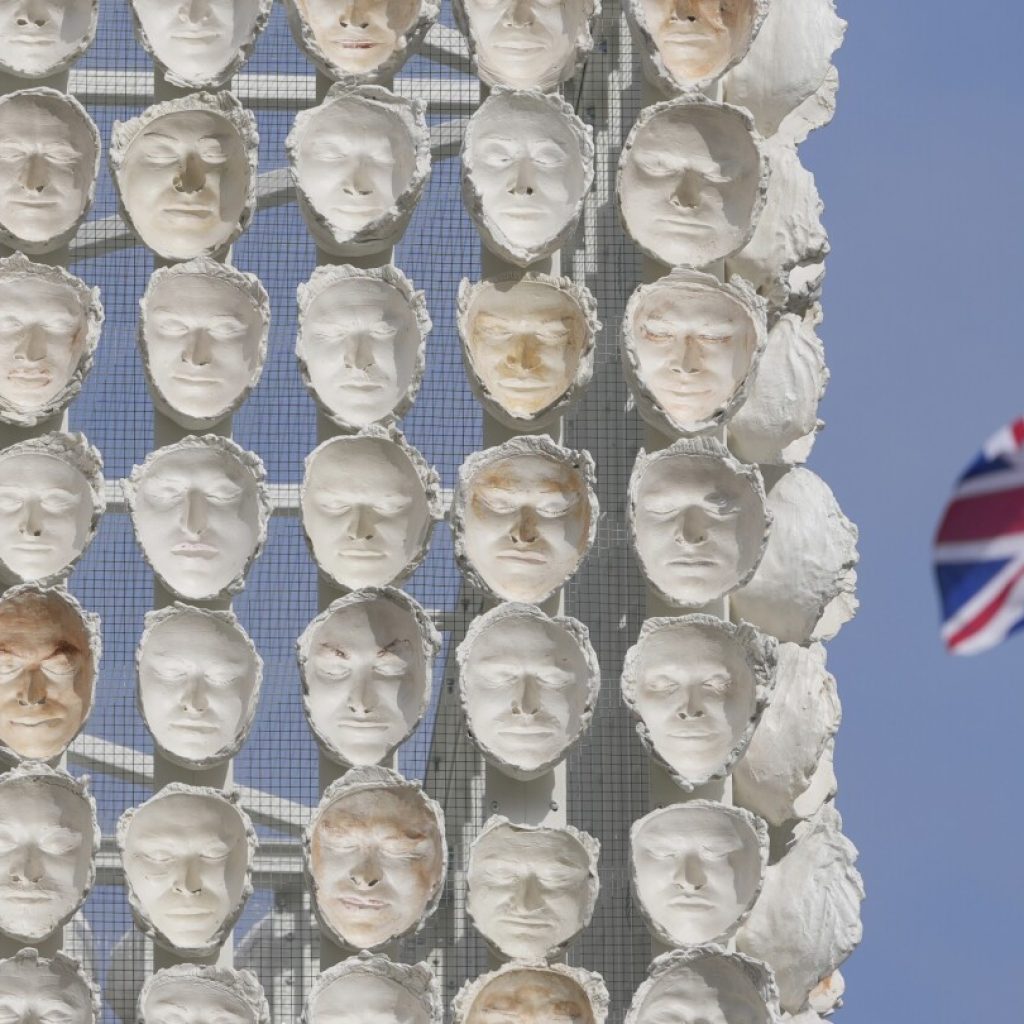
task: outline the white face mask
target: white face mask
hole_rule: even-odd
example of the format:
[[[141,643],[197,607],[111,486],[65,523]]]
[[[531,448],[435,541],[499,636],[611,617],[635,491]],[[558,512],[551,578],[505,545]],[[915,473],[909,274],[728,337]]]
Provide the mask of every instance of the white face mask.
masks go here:
[[[763,169],[758,140],[745,112],[710,102],[681,98],[647,108],[627,138],[620,163],[618,191],[622,216],[627,232],[646,253],[669,266],[701,267],[736,252],[750,239],[764,201]]]
[[[143,716],[158,745],[172,760],[188,765],[206,765],[224,760],[240,747],[252,724],[263,664],[239,623],[227,613],[213,613],[182,606],[150,614],[137,655],[139,695]]]
[[[405,578],[419,563],[426,551],[437,517],[436,475],[403,440],[382,433],[333,438],[309,455],[301,496],[302,522],[318,565],[331,578],[346,588],[387,585]]]
[[[138,1000],[138,1024],[209,1024],[212,1020],[222,1024],[269,1024],[269,1010],[262,990],[254,975],[248,972],[219,967],[181,964],[155,971],[144,984]]]
[[[631,833],[631,855],[635,888],[645,917],[655,936],[672,945],[697,945],[727,938],[745,917],[761,889],[767,854],[767,833],[764,824],[745,811],[707,801],[696,801],[660,808],[634,824]]]
[[[488,247],[523,267],[553,252],[574,228],[593,178],[593,148],[587,130],[565,102],[556,97],[499,91],[491,95],[472,116],[466,130],[463,148],[463,192],[467,208]]]
[[[52,959],[40,957],[36,951],[23,949],[12,958],[0,960],[0,1018],[6,1021],[72,1024],[97,1024],[100,997],[77,962],[59,953]]]
[[[269,511],[261,465],[256,457],[227,442],[194,438],[153,452],[141,467],[136,467],[126,487],[136,534],[148,561],[169,588],[185,599],[204,600],[224,592],[240,588],[246,570],[262,548]]]
[[[0,932],[24,942],[41,942],[80,907],[93,880],[93,856],[99,833],[94,824],[95,807],[85,788],[62,773],[19,769],[0,778]]]
[[[148,374],[162,408],[177,422],[194,429],[212,426],[239,407],[261,376],[269,327],[269,298],[256,278],[210,260],[201,260],[155,271],[143,299],[139,338]]]
[[[247,832],[249,824],[235,805],[215,792],[185,786],[186,791],[164,791],[122,817],[117,836],[135,913],[156,932],[156,940],[171,949],[208,952],[217,948],[248,897],[251,854]]]
[[[95,125],[79,102],[52,89],[42,88],[10,93],[0,99],[0,237],[5,244],[28,253],[46,253],[60,246],[73,234],[91,206],[98,171],[99,135]]]
[[[0,56],[0,70],[17,78],[33,79],[48,78],[69,68],[86,50],[94,40],[98,19],[98,0],[46,0],[32,5],[23,0],[4,0],[0,5],[0,36],[4,41],[3,52]]]
[[[330,982],[310,1002],[305,1019],[311,1024],[364,1024],[367,1020],[377,1024],[430,1024],[431,1017],[428,1005],[395,980],[376,974],[354,970]]]
[[[299,286],[300,326],[297,355],[314,396],[336,423],[355,430],[404,415],[416,396],[424,370],[426,335],[431,326],[423,296],[400,271],[390,268],[357,271],[349,267],[325,267],[317,270],[308,285]]]
[[[194,87],[222,84],[248,55],[269,17],[269,4],[264,0],[175,0],[164,4],[156,0],[131,0],[142,45],[166,71],[169,79],[177,84]]]

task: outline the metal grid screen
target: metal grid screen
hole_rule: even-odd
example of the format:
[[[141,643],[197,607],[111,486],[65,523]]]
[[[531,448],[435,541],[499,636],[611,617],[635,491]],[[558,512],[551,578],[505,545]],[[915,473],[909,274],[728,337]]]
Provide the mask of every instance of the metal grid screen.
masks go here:
[[[595,551],[567,593],[567,610],[588,624],[603,670],[602,695],[592,729],[570,761],[568,821],[601,839],[601,895],[593,924],[571,950],[569,960],[603,974],[612,995],[612,1021],[619,1020],[649,960],[650,941],[630,902],[627,865],[628,827],[646,809],[647,761],[620,702],[617,684],[623,652],[639,632],[646,593],[627,552],[624,510],[627,480],[643,431],[628,403],[618,359],[619,317],[640,271],[636,251],[624,236],[614,211],[614,173],[622,139],[642,106],[629,43],[616,6],[609,3],[597,27],[595,53],[566,91],[581,117],[595,128],[598,174],[582,226],[561,265],[598,297],[603,328],[592,387],[566,423],[566,443],[591,450],[597,460],[602,517]],[[233,606],[265,659],[263,692],[254,730],[235,762],[234,778],[261,833],[256,889],[235,931],[235,964],[256,970],[266,990],[275,1022],[297,1020],[317,963],[317,936],[301,874],[300,830],[318,797],[318,753],[302,714],[293,642],[317,611],[317,579],[295,513],[274,515],[267,548]],[[135,706],[133,659],[145,612],[152,606],[153,584],[123,512],[109,511],[96,542],[71,580],[71,590],[103,619],[104,655],[95,711],[68,759],[71,772],[91,774],[105,838],[97,887],[64,944],[83,953],[104,994],[104,1022],[134,1021],[134,997],[153,959],[131,920],[112,837],[120,813],[152,792],[152,744]],[[301,384],[294,356],[296,285],[311,274],[317,256],[288,184],[284,141],[296,111],[315,103],[315,75],[289,34],[283,9],[277,3],[269,25],[233,88],[260,123],[260,209],[233,251],[233,264],[260,277],[272,300],[269,358],[260,385],[234,418],[234,437],[263,458],[273,485],[298,484],[305,455],[317,444],[315,406]],[[433,322],[425,382],[403,429],[451,488],[463,457],[482,444],[482,415],[466,384],[454,320],[458,281],[480,277],[479,240],[462,206],[459,191],[459,122],[475,108],[479,90],[465,60],[435,55],[412,58],[396,81],[396,91],[426,97],[434,138],[432,179],[394,260],[426,293]],[[441,800],[448,818],[451,873],[436,920],[399,950],[403,960],[427,958],[438,968],[446,1004],[466,979],[487,968],[487,953],[465,918],[463,880],[468,843],[489,812],[482,804],[483,771],[454,700],[454,648],[482,601],[462,585],[446,525],[440,526],[426,561],[405,588],[437,616],[446,643],[437,664],[431,710],[419,731],[401,750],[399,768]],[[122,477],[153,448],[152,412],[135,339],[138,303],[153,269],[152,257],[121,224],[109,173],[104,165],[91,218],[73,245],[69,270],[101,288],[107,322],[94,370],[70,411],[70,429],[83,431],[103,453],[108,481]],[[134,40],[128,0],[102,0],[97,42],[72,73],[70,89],[85,103],[108,145],[112,122],[137,115],[152,99],[152,62]],[[446,3],[440,24],[453,25]]]

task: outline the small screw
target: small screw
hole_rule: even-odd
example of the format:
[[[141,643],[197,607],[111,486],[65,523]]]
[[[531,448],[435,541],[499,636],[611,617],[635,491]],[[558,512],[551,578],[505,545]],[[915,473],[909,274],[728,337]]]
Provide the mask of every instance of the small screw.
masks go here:
[[[490,807],[491,811],[497,811],[499,806],[498,802],[496,801],[492,801]]]
[[[558,811],[558,803],[555,801],[551,801],[549,806],[551,811]]]

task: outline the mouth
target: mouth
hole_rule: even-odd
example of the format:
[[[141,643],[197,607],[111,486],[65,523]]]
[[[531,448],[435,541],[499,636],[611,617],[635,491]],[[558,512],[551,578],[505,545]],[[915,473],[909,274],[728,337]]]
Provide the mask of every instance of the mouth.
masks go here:
[[[337,902],[350,911],[359,912],[373,912],[385,909],[387,905],[385,901],[371,897],[364,897],[352,895],[337,898]]]
[[[41,541],[22,541],[12,546],[12,550],[22,552],[36,554],[53,552],[55,549],[53,546]]]
[[[670,906],[680,906],[689,909],[712,909],[715,905],[713,902],[702,896],[694,894],[679,894],[667,900]]]
[[[380,45],[377,41],[363,37],[355,36],[344,33],[337,33],[333,35],[331,40],[335,46],[345,50],[365,52],[375,49]]]
[[[194,558],[211,559],[215,558],[218,554],[217,548],[207,544],[192,542],[183,542],[173,546],[170,552],[174,555],[187,558]]]
[[[500,211],[500,215],[509,219],[523,221],[535,221],[546,220],[549,216],[548,211],[535,205],[524,206],[520,205],[506,204]]]
[[[171,721],[168,728],[190,733],[214,733],[218,731],[219,727],[214,723],[202,720],[179,720]]]
[[[714,738],[716,734],[711,729],[702,727],[698,728],[694,727],[683,727],[668,731],[668,735],[674,739],[685,740],[706,740]]]
[[[500,552],[497,557],[506,561],[518,562],[531,565],[541,565],[547,563],[547,558],[542,552],[536,551],[531,551],[512,550]]]
[[[209,909],[197,907],[191,908],[177,908],[166,911],[166,915],[171,918],[187,920],[209,917],[213,912]]]
[[[384,553],[375,549],[367,548],[357,548],[351,547],[338,549],[338,556],[345,559],[366,560],[378,560],[386,557]]]
[[[548,386],[545,382],[533,379],[519,378],[499,378],[499,384],[507,390],[525,393],[541,391],[546,390]]]
[[[17,45],[26,46],[43,46],[50,45],[56,41],[55,33],[48,31],[31,34],[16,35],[9,41]]]
[[[365,731],[386,731],[389,727],[387,723],[372,721],[356,720],[345,718],[339,718],[336,722],[337,727],[342,728]]]
[[[188,220],[203,220],[212,218],[213,214],[209,208],[204,206],[179,204],[165,207],[162,212],[167,216],[181,218]]]
[[[374,200],[361,203],[357,202],[348,202],[334,205],[330,209],[329,215],[345,218],[357,217],[369,220],[377,218],[387,211]]]
[[[680,556],[666,562],[670,566],[675,566],[689,568],[707,568],[712,567],[717,563],[712,559],[693,556]]]
[[[209,29],[183,29],[172,32],[170,35],[172,39],[181,40],[194,43],[207,43],[215,41],[221,36],[219,32]]]
[[[48,902],[55,898],[56,894],[44,889],[36,888],[28,889],[6,888],[0,891],[0,895],[5,901],[27,904],[36,904]]]
[[[176,374],[171,377],[175,381],[185,385],[201,387],[206,387],[219,385],[220,381],[216,378],[212,377],[205,377],[186,374]]]
[[[52,375],[48,370],[32,368],[34,369],[15,369],[9,372],[8,381],[30,387],[36,387],[41,388],[49,385],[52,380]]]
[[[495,42],[492,49],[516,56],[526,56],[545,51],[547,47],[544,42],[519,37]]]
[[[381,390],[384,386],[384,383],[368,378],[344,378],[338,383],[339,388],[344,390],[365,391]]]
[[[551,727],[538,725],[525,726],[511,724],[503,727],[502,732],[507,735],[512,735],[517,737],[526,739],[533,738],[537,739],[546,738],[552,735],[554,731]]]
[[[11,719],[11,724],[23,728],[34,729],[60,725],[63,721],[63,716],[55,715],[48,715],[44,717],[18,718]]]
[[[15,205],[27,207],[33,209],[47,209],[59,206],[57,199],[26,196],[19,196],[11,198],[10,202]]]
[[[545,917],[533,916],[505,915],[504,919],[508,926],[521,931],[540,931],[547,930],[551,927],[551,923]]]

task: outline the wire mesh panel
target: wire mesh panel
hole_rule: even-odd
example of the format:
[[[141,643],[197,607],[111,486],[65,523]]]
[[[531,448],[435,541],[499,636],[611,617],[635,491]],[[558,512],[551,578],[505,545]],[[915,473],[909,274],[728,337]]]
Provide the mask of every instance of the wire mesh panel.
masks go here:
[[[619,366],[618,335],[622,308],[640,273],[635,250],[622,233],[614,208],[614,172],[624,133],[641,108],[629,41],[615,5],[609,3],[598,28],[595,52],[565,93],[596,133],[598,175],[583,221],[562,265],[597,296],[603,327],[592,386],[566,423],[566,444],[591,450],[597,460],[602,514],[595,551],[567,593],[567,611],[587,623],[602,665],[603,687],[592,729],[570,759],[567,820],[602,841],[601,895],[593,924],[570,951],[569,960],[603,974],[612,995],[612,1020],[619,1019],[648,962],[649,940],[629,902],[628,825],[646,810],[647,762],[619,699],[618,678],[624,651],[636,636],[643,614],[645,590],[628,554],[625,519],[626,484],[643,431],[629,405]],[[254,894],[235,930],[235,963],[255,970],[266,988],[276,1022],[296,1020],[316,968],[318,939],[302,874],[300,833],[318,796],[318,753],[303,716],[293,643],[317,610],[317,580],[293,503],[273,517],[267,547],[233,606],[266,663],[255,729],[235,761],[234,779],[261,835]],[[112,837],[120,813],[152,793],[153,746],[135,706],[134,652],[154,590],[125,512],[112,510],[70,585],[85,606],[103,616],[104,656],[95,712],[69,758],[72,772],[91,774],[105,840],[98,887],[66,944],[83,949],[104,992],[104,1021],[134,1020],[134,997],[153,957],[131,920]],[[273,322],[263,379],[234,419],[235,440],[259,454],[278,493],[293,495],[316,439],[316,408],[302,385],[295,358],[296,286],[310,276],[317,258],[288,179],[284,141],[296,112],[315,103],[315,72],[292,39],[281,4],[232,89],[259,120],[260,206],[252,224],[232,249],[233,265],[258,276],[270,295]],[[458,282],[480,277],[479,240],[460,202],[458,145],[461,123],[477,105],[479,89],[465,59],[435,54],[435,47],[409,61],[394,84],[397,92],[427,98],[433,145],[433,177],[393,261],[426,293],[432,321],[424,386],[402,429],[451,488],[463,457],[482,445],[482,417],[465,380],[455,321]],[[466,916],[464,880],[468,845],[490,811],[483,803],[483,768],[459,712],[453,650],[483,601],[464,585],[454,561],[450,535],[444,525],[406,589],[435,615],[445,635],[425,723],[400,751],[399,770],[423,781],[448,815],[449,883],[436,919],[398,950],[402,959],[428,959],[438,969],[446,1001],[489,961]],[[103,453],[108,480],[123,477],[154,447],[151,405],[136,344],[138,305],[154,263],[120,220],[110,175],[104,166],[91,219],[72,245],[70,270],[101,289],[107,320],[95,368],[70,413],[70,429],[83,431]],[[112,123],[137,115],[152,99],[152,63],[134,39],[128,0],[103,0],[97,41],[72,74],[70,89],[84,101],[108,144]],[[453,26],[446,4],[440,24]]]

